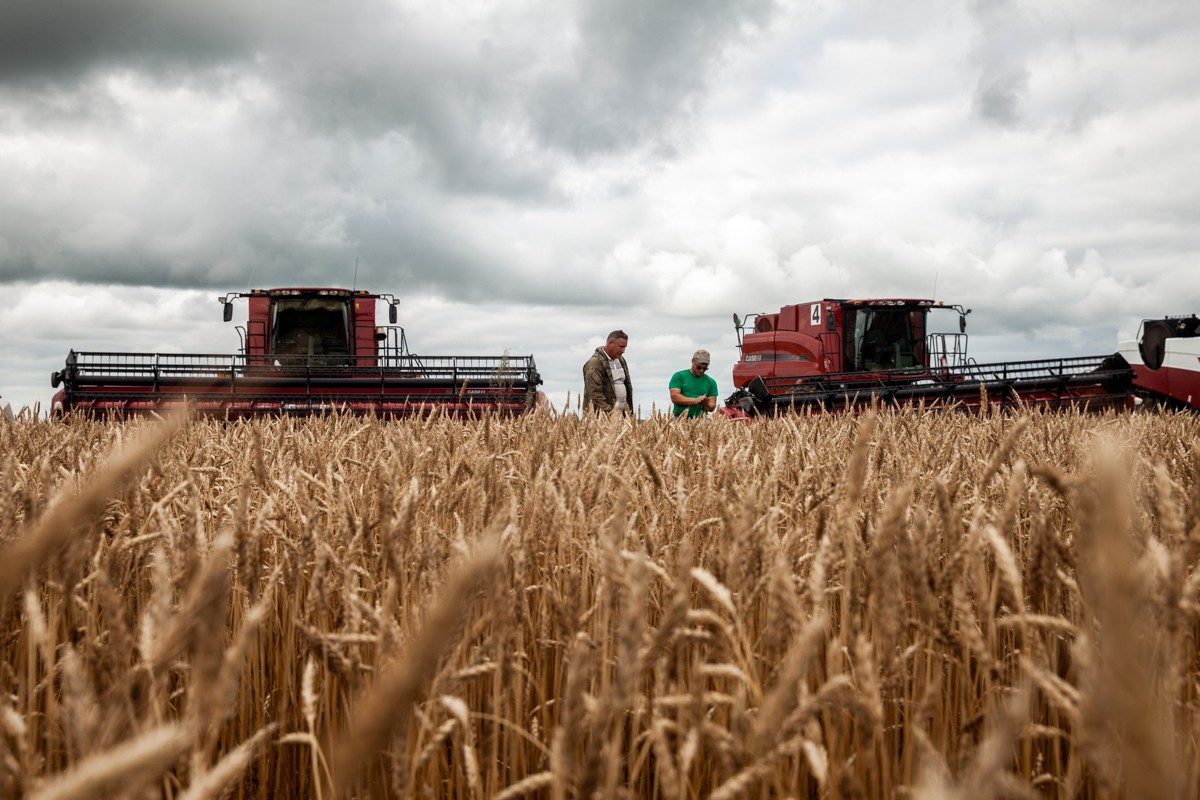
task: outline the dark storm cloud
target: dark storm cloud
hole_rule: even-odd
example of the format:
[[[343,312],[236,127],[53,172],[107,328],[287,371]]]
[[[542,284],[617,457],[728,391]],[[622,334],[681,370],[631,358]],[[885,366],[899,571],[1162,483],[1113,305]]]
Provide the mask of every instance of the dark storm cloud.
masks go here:
[[[142,65],[167,70],[205,66],[245,56],[265,27],[264,4],[231,2],[227,0],[199,3],[170,0],[110,0],[102,3],[89,0],[59,0],[50,4],[39,0],[9,0],[0,19],[0,80],[10,83],[19,82],[51,83],[70,82],[97,68]]]
[[[513,198],[545,199],[563,162],[662,146],[674,127],[693,111],[729,49],[770,18],[776,0],[665,0],[658,2],[592,0],[580,6],[578,19],[529,20],[520,33],[508,26],[462,31],[448,48],[443,40],[415,35],[403,26],[345,24],[354,43],[279,55],[279,62],[267,66],[287,92],[294,94],[294,111],[317,129],[370,137],[397,131],[417,144],[427,158],[426,167],[451,191],[491,193]]]
[[[591,0],[578,7],[578,17],[540,19],[536,8],[515,26],[501,17],[455,31],[430,33],[417,12],[378,2],[344,4],[213,1],[209,3],[139,0],[42,2],[15,0],[0,23],[0,79],[11,86],[26,82],[70,93],[98,70],[132,70],[160,82],[220,80],[222,68],[253,73],[279,91],[287,102],[280,115],[323,132],[363,139],[399,132],[422,146],[432,168],[451,188],[521,195],[548,184],[543,150],[561,150],[573,156],[624,151],[657,139],[666,127],[695,106],[730,46],[770,19],[776,0],[663,0],[659,2]],[[546,41],[573,40],[577,46],[546,51]]]
[[[729,48],[770,18],[775,5],[771,0],[696,0],[649,3],[638,0],[596,0],[589,4],[580,20],[580,47],[537,92],[536,122],[540,137],[578,155],[629,148],[656,139],[677,120],[684,118],[705,89],[714,69],[720,65]]]
[[[472,223],[469,210],[444,211],[477,198],[492,198],[508,209],[569,204],[560,176],[594,163],[672,149],[728,54],[770,18],[776,0],[634,2],[597,0],[571,5],[478,8],[381,3],[186,2],[143,0],[39,2],[16,0],[0,18],[0,132],[37,143],[25,160],[19,147],[0,198],[0,282],[36,276],[120,284],[219,286],[248,273],[321,277],[332,265],[367,260],[455,296],[529,288],[485,243],[465,241],[452,226]]]

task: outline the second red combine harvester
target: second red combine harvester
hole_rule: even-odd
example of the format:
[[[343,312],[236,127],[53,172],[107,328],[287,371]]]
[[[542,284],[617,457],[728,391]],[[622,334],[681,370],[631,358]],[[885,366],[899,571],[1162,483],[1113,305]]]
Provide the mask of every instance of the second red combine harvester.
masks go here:
[[[721,412],[735,418],[800,411],[858,411],[875,404],[976,409],[983,404],[1050,408],[1079,407],[1095,410],[1128,406],[1147,399],[1167,405],[1200,406],[1200,340],[1196,316],[1144,321],[1137,343],[1123,343],[1119,354],[978,364],[967,356],[966,318],[971,310],[922,299],[823,300],[783,307],[778,313],[733,317],[741,355],[733,370],[734,390]],[[936,311],[950,311],[958,315],[957,333],[930,332],[929,314]],[[1183,353],[1172,359],[1163,354]]]
[[[52,375],[52,386],[62,387],[53,399],[54,411],[125,415],[159,413],[187,405],[197,412],[235,417],[276,414],[357,413],[397,416],[438,412],[462,416],[488,412],[519,415],[545,401],[537,386],[542,382],[532,356],[416,356],[409,351],[404,329],[396,325],[397,300],[393,295],[334,288],[276,288],[220,296],[226,323],[232,320],[234,299],[248,299],[247,325],[238,328],[243,343],[239,354],[189,354],[82,352],[70,351],[64,369]],[[376,302],[387,303],[389,325],[376,325]]]

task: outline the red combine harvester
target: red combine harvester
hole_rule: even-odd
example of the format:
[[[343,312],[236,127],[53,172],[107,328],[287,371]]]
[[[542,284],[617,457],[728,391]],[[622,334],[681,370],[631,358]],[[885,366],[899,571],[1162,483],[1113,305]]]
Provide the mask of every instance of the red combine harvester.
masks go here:
[[[1093,410],[1128,406],[1148,400],[1166,405],[1200,406],[1200,351],[1196,316],[1143,322],[1140,339],[1109,355],[980,364],[967,357],[966,317],[971,310],[922,299],[885,299],[863,300],[827,299],[783,307],[778,313],[734,317],[741,355],[733,371],[734,392],[726,401],[721,413],[736,418],[798,411],[860,411],[875,404],[976,409],[985,402],[998,407],[1087,408]],[[944,310],[958,314],[958,333],[929,333],[929,312]]]
[[[237,417],[271,414],[362,413],[389,416],[442,413],[464,416],[488,412],[519,415],[545,401],[536,387],[542,382],[532,356],[417,356],[409,352],[404,330],[396,325],[397,301],[393,295],[332,288],[279,288],[220,296],[226,323],[233,318],[233,299],[248,298],[247,326],[238,328],[242,343],[239,355],[69,352],[64,370],[52,374],[52,387],[62,386],[52,401],[53,411],[127,415],[162,412],[186,405],[200,413]],[[376,301],[388,303],[389,326],[376,325]]]

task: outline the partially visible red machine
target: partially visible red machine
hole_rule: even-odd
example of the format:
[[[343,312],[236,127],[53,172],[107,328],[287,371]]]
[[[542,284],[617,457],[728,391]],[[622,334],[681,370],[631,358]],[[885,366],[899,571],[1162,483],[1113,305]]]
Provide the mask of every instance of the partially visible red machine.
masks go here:
[[[1196,371],[1197,322],[1195,317],[1148,321],[1133,349],[1105,355],[980,364],[967,357],[966,317],[971,310],[923,299],[828,299],[783,307],[777,313],[733,317],[741,355],[733,370],[734,391],[721,412],[734,418],[785,413],[796,410],[857,411],[878,404],[936,408],[950,405],[969,410],[987,403],[1001,407],[1086,408],[1092,410],[1128,406],[1139,400],[1200,407],[1200,372]],[[930,333],[929,314],[940,311],[957,313],[958,333]],[[1131,353],[1149,352],[1151,357],[1130,362]]]
[[[404,329],[396,325],[397,301],[393,295],[335,288],[275,288],[220,296],[226,323],[233,318],[233,300],[245,297],[249,303],[247,326],[238,328],[243,343],[239,354],[186,354],[70,352],[64,369],[52,374],[51,386],[61,387],[51,404],[55,412],[83,411],[98,414],[160,413],[185,404],[197,412],[237,417],[271,414],[307,414],[335,412],[401,415],[440,413],[471,415],[487,411],[519,415],[546,401],[536,387],[542,382],[532,356],[416,356],[409,351]],[[376,301],[386,302],[390,325],[376,325]]]
[[[1135,385],[1140,391],[1139,399],[1149,399],[1173,406],[1200,407],[1200,318],[1194,315],[1142,320],[1136,339],[1120,342],[1119,353],[1133,368]]]

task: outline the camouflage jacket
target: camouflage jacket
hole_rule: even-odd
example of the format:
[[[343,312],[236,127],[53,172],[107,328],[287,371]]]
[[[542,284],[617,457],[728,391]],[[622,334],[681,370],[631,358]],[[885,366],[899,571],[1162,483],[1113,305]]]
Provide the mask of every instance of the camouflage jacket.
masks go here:
[[[599,346],[583,367],[584,388],[583,399],[583,409],[605,413],[612,410],[616,401],[616,394],[609,359],[603,348]],[[618,357],[624,371],[627,407],[633,409],[632,383],[628,366],[624,357]]]

